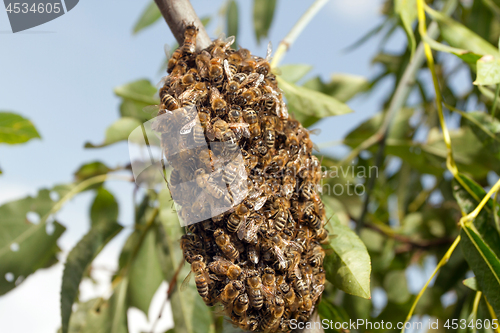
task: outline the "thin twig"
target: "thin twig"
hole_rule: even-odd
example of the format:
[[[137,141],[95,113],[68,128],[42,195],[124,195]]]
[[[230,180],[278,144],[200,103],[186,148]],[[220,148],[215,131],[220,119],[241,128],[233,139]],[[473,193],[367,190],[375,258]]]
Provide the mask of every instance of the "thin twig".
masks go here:
[[[405,104],[413,85],[411,84],[415,79],[417,73],[424,63],[425,55],[424,43],[420,42],[416,50],[413,58],[408,65],[403,74],[398,84],[385,116],[382,124],[378,131],[371,137],[365,141],[371,144],[379,141],[379,148],[375,160],[376,169],[380,168],[384,160],[384,153],[388,134],[396,114]],[[368,210],[368,206],[373,188],[375,184],[375,178],[369,176],[366,193],[363,204],[363,209],[356,228],[359,231],[363,227],[365,218]],[[447,16],[452,13],[456,6],[456,0],[448,0],[443,11]],[[438,26],[435,21],[429,27],[427,34],[433,38],[436,38],[438,34]],[[342,165],[349,163],[355,156],[350,155],[342,161]],[[362,144],[359,146],[367,149],[366,145]],[[354,150],[359,153],[358,147]]]
[[[211,40],[202,23],[198,16],[196,14],[189,0],[155,0],[156,3],[160,11],[174,36],[179,44],[182,45],[184,41],[184,31],[187,24],[193,23],[199,30],[197,37],[197,42],[196,49],[199,50],[206,48],[211,44]]]
[[[316,0],[301,17],[286,36],[280,43],[278,47],[271,63],[271,67],[277,67],[281,61],[284,55],[295,41],[300,34],[316,14],[329,0]]]

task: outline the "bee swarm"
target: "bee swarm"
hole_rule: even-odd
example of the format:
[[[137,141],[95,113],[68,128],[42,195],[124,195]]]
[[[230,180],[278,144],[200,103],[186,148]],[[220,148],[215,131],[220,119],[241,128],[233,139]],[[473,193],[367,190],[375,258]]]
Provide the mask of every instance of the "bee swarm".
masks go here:
[[[199,294],[208,306],[220,303],[233,324],[245,330],[272,332],[290,331],[290,319],[307,322],[324,290],[325,274],[323,267],[324,251],[321,246],[329,234],[324,228],[325,212],[318,191],[321,175],[320,161],[312,154],[313,145],[307,130],[296,120],[289,117],[280,89],[268,63],[269,53],[265,59],[251,55],[247,49],[234,50],[230,48],[234,38],[219,38],[203,51],[195,51],[197,29],[190,25],[186,28],[184,44],[172,56],[168,63],[168,74],[160,91],[161,104],[159,114],[182,113],[185,106],[196,106],[202,130],[193,129],[188,136],[195,142],[221,143],[223,147],[222,157],[241,152],[247,177],[243,182],[246,196],[230,210],[196,224],[189,225],[180,242],[185,260],[190,263]],[[228,185],[235,181],[237,171],[228,164],[224,170],[215,170],[213,164],[173,158],[170,162],[173,169],[169,184],[171,191],[184,182],[195,180],[200,192],[205,189],[211,196],[231,204],[236,200],[226,190],[218,187],[216,177]],[[179,211],[180,217],[210,208],[210,200],[197,202]],[[169,139],[165,134],[162,138],[162,149],[168,150]],[[209,148],[208,160],[215,158],[214,148]],[[183,172],[187,165],[193,173]],[[183,200],[173,197],[183,207]],[[161,132],[163,127],[159,124],[156,129]]]

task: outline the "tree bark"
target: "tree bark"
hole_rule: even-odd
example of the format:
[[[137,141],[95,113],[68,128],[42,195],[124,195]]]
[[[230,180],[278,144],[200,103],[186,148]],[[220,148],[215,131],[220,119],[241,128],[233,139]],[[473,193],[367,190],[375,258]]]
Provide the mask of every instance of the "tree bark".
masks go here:
[[[155,0],[158,7],[170,29],[180,46],[183,45],[184,37],[184,32],[186,25],[193,23],[199,30],[197,37],[196,49],[199,50],[206,48],[211,44],[211,40],[199,18],[196,14],[189,0]]]

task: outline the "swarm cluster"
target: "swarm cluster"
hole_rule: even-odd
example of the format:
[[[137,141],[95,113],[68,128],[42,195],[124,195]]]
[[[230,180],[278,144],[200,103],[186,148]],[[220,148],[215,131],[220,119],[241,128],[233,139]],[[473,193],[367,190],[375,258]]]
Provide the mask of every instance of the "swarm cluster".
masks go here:
[[[191,264],[198,292],[207,305],[222,304],[226,314],[234,324],[245,330],[271,332],[290,331],[289,320],[308,321],[324,289],[325,275],[323,268],[324,251],[320,244],[327,239],[324,207],[318,194],[321,172],[320,162],[312,153],[313,144],[306,129],[297,121],[289,117],[282,95],[268,61],[270,50],[266,58],[254,57],[247,49],[234,50],[230,48],[234,38],[218,38],[208,48],[197,52],[195,48],[197,29],[193,26],[187,26],[184,44],[173,54],[168,64],[168,75],[160,92],[161,102],[159,114],[172,114],[182,125],[186,140],[192,143],[208,142],[208,155],[206,145],[190,155],[185,153],[171,154],[173,146],[182,144],[168,137],[169,122],[158,121],[154,128],[162,134],[162,148],[172,168],[169,185],[175,201],[181,206],[179,214],[187,219],[213,211],[213,199],[221,200],[233,208],[187,227],[181,243],[185,260]],[[188,125],[194,122],[185,110],[195,105],[201,126]],[[231,164],[237,154],[242,157],[243,171]],[[206,193],[205,200],[192,201],[202,192]],[[186,183],[196,184],[188,188],[181,188]],[[238,193],[246,194],[237,199]]]

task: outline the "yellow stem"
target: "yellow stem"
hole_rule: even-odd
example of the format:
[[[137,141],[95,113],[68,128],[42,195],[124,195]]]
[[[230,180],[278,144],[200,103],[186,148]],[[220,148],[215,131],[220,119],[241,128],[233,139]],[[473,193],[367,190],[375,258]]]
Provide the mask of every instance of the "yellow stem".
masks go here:
[[[405,323],[409,321],[411,318],[418,302],[426,290],[429,284],[436,275],[437,273],[440,269],[442,267],[446,264],[453,253],[455,249],[459,243],[461,238],[460,235],[459,235],[447,251],[436,267],[430,278],[429,278],[424,286],[417,296],[413,303],[409,313],[406,319]],[[406,332],[405,331],[405,328],[403,326],[402,333]]]
[[[477,319],[477,313],[480,300],[482,296],[482,292],[478,291],[477,290],[473,304],[472,313],[471,312],[473,323],[473,333],[476,333],[477,331],[476,325]]]

